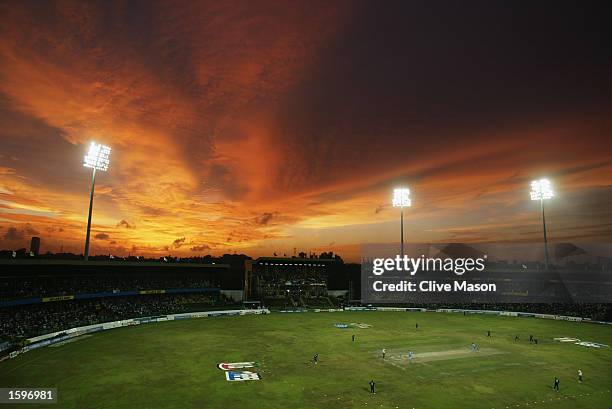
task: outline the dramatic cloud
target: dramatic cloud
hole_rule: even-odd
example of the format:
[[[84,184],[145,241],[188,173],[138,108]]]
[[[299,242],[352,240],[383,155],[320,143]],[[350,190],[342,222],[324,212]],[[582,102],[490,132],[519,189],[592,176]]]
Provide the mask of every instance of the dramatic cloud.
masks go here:
[[[257,217],[255,220],[257,224],[262,225],[267,225],[274,216],[273,213],[263,213],[262,215]]]
[[[407,2],[309,2],[307,7],[276,1],[189,2],[156,0],[147,2],[4,2],[0,7],[0,224],[4,229],[0,246],[13,247],[26,238],[25,225],[34,226],[50,250],[82,251],[92,173],[80,163],[91,139],[113,146],[109,171],[97,174],[93,230],[112,232],[112,251],[160,255],[170,251],[183,255],[201,251],[293,254],[293,250],[331,250],[357,260],[360,242],[397,240],[398,214],[389,204],[391,190],[400,184],[411,187],[414,206],[405,211],[407,237],[414,241],[539,239],[537,210],[528,199],[528,181],[544,175],[552,179],[559,195],[550,206],[550,238],[578,237],[598,241],[612,240],[612,159],[611,131],[612,57],[605,50],[606,13],[593,3],[579,11],[567,4],[530,3],[507,5],[482,1],[475,7]]]
[[[384,210],[388,207],[388,205],[382,204],[375,207],[374,214],[377,214]]]
[[[108,234],[104,233],[98,233],[97,235],[96,233],[94,237],[99,240],[109,240],[110,236]]]
[[[14,227],[9,227],[7,231],[4,235],[4,239],[10,241],[14,241],[23,239],[24,235],[22,231],[20,231]]]
[[[177,249],[183,246],[185,243],[186,238],[184,237],[182,237],[175,240],[174,240],[172,244],[173,248]]]
[[[22,241],[25,239],[29,240],[30,236],[34,236],[40,233],[28,224],[27,224],[21,228],[19,228],[12,226],[8,227],[7,230],[3,236],[4,240],[12,242],[18,241]]]
[[[135,226],[131,224],[127,221],[124,219],[123,219],[118,223],[117,223],[116,227],[123,227],[129,229],[134,229],[135,227]]]

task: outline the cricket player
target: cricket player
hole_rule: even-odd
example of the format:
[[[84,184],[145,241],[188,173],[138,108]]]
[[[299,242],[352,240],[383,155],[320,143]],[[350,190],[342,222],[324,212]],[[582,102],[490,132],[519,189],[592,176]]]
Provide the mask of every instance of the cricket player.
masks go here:
[[[352,342],[355,342],[355,334],[353,334],[352,337]]]
[[[560,388],[559,390],[560,385],[560,381],[556,376],[554,380],[554,384],[553,389],[558,392],[559,392]]]
[[[313,362],[316,366],[318,363],[318,354],[315,354],[313,357]]]
[[[370,393],[372,394],[376,394],[375,389],[375,383],[372,379],[369,383],[370,387]]]
[[[409,360],[411,361],[413,358],[413,352],[411,351],[409,351],[408,356]]]
[[[386,350],[384,347],[382,350],[382,358],[385,359],[386,354]]]
[[[581,370],[579,368],[578,373],[578,379],[581,384],[583,381],[583,374]]]

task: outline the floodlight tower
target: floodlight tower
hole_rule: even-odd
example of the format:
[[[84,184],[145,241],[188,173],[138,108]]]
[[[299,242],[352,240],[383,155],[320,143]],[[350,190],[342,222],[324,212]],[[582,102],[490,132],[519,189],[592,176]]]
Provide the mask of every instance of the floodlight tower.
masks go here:
[[[92,182],[89,207],[87,231],[84,254],[84,260],[87,261],[89,256],[90,230],[91,226],[92,212],[94,193],[96,173],[98,170],[103,171],[107,171],[109,164],[109,159],[111,148],[103,145],[92,142],[88,152],[84,159],[83,166],[85,167],[92,168]]]
[[[404,240],[403,217],[403,207],[411,207],[410,190],[407,188],[396,188],[393,192],[393,198],[392,203],[393,207],[400,207],[400,229],[401,241],[400,254],[403,259],[404,253]]]
[[[543,226],[544,239],[545,267],[548,271],[549,263],[549,259],[547,243],[547,235],[545,217],[544,200],[551,199],[554,195],[550,181],[546,179],[542,179],[538,180],[531,181],[531,190],[530,194],[531,200],[539,200],[541,205],[542,220]]]

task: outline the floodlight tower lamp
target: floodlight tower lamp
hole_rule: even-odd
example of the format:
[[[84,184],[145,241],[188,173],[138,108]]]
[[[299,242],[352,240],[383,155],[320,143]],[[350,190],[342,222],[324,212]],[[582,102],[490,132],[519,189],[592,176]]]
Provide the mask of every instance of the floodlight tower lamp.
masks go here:
[[[551,182],[547,179],[539,179],[531,182],[531,187],[530,196],[532,201],[539,200],[541,205],[542,220],[543,226],[544,241],[545,263],[545,269],[548,270],[549,264],[549,258],[547,242],[547,234],[545,216],[545,212],[544,201],[550,199],[554,197],[554,192],[552,188]]]
[[[407,188],[401,187],[403,188],[395,188],[393,192],[393,196],[392,203],[393,207],[400,207],[400,237],[401,241],[400,252],[402,259],[404,255],[404,240],[403,217],[403,207],[410,207],[412,203],[410,197],[410,190]]]
[[[92,184],[90,196],[87,231],[84,254],[85,261],[87,261],[89,256],[89,252],[90,234],[92,214],[93,203],[95,184],[96,172],[99,171],[107,172],[110,163],[109,158],[111,150],[110,147],[92,142],[90,145],[87,155],[84,157],[83,166],[92,169]]]

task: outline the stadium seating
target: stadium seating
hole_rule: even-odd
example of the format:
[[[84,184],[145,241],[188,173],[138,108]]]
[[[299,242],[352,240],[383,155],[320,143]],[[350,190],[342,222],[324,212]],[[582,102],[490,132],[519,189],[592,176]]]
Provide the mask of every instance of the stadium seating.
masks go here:
[[[138,317],[161,315],[223,307],[229,303],[228,299],[218,294],[152,294],[129,297],[119,297],[96,299],[52,302],[0,308],[0,334],[4,341],[17,341],[21,339],[70,328],[98,323]]]

